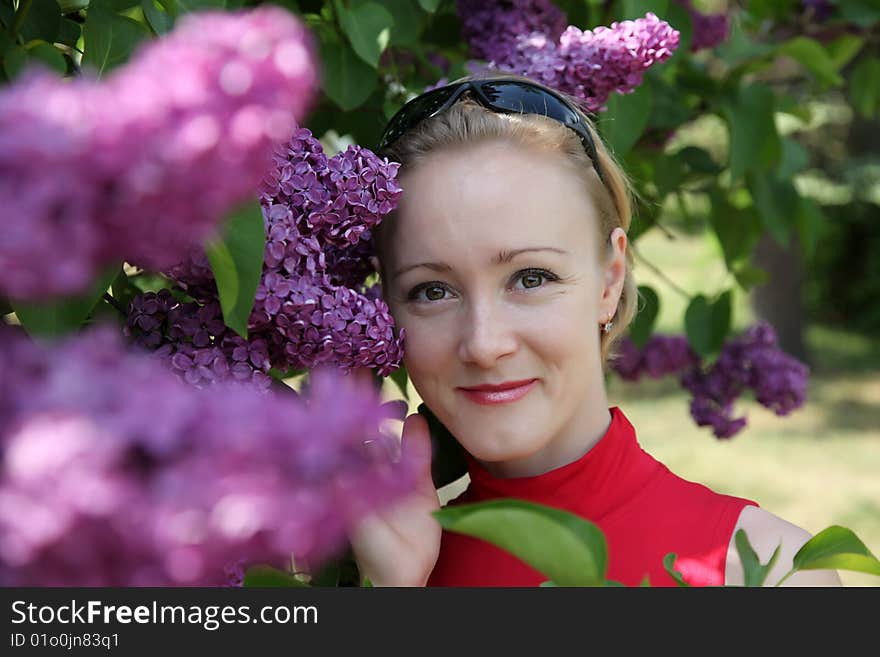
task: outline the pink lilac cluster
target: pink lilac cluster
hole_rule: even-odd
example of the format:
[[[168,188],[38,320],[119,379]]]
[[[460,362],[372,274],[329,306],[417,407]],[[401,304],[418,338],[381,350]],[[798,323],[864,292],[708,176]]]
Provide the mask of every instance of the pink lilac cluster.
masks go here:
[[[456,0],[456,9],[461,22],[462,35],[469,47],[471,55],[478,59],[500,63],[508,61],[516,51],[519,37],[539,32],[555,42],[568,25],[566,15],[550,0]]]
[[[224,326],[209,262],[202,251],[192,251],[187,259],[165,272],[197,303],[179,304],[169,291],[135,297],[129,310],[127,332],[141,345],[155,350],[189,381],[199,385],[231,377],[246,382],[249,368],[251,381],[265,388],[270,383],[265,374],[273,367],[283,372],[331,365],[347,372],[362,368],[374,369],[383,377],[398,368],[403,354],[404,329],[395,336],[393,319],[377,285],[364,288],[366,277],[375,272],[369,257],[373,253],[371,230],[396,206],[402,191],[396,180],[399,165],[356,145],[329,158],[309,131],[301,128],[275,155],[275,166],[264,182],[261,199],[267,238],[262,272],[250,318],[247,342]]]
[[[70,82],[41,71],[31,71],[0,94],[0,293],[17,298],[43,298],[82,292],[102,268],[125,261],[158,270],[182,259],[189,246],[203,242],[226,212],[256,192],[275,145],[287,139],[310,106],[318,84],[312,37],[295,17],[279,7],[266,6],[247,12],[205,12],[182,17],[173,32],[142,47],[124,67],[100,81],[88,73]]]
[[[669,58],[679,45],[679,32],[651,12],[641,19],[614,22],[610,27],[600,26],[585,32],[574,26],[565,27],[566,17],[558,10],[549,8],[550,2],[494,3],[458,2],[458,9],[463,25],[463,34],[474,54],[488,61],[489,67],[526,76],[570,95],[580,102],[590,112],[602,111],[611,93],[629,93],[642,83],[644,73],[648,68]]]
[[[690,0],[675,0],[687,10],[691,20],[692,29],[690,50],[694,52],[705,49],[712,49],[729,38],[731,25],[729,13],[723,12],[719,13],[705,14],[696,9]]]
[[[342,553],[348,532],[355,521],[410,492],[415,480],[414,463],[401,455],[397,442],[378,429],[385,416],[373,386],[324,368],[312,372],[307,398],[292,399],[219,384],[207,392],[185,385],[154,360],[124,349],[116,331],[108,328],[93,330],[59,344],[39,347],[22,333],[5,328],[0,333],[0,370],[16,374],[0,379],[0,586],[164,586],[225,585],[233,577],[229,564],[264,564],[284,569],[292,558],[311,569]]]
[[[643,18],[612,23],[611,27],[599,26],[592,30],[583,31],[574,26],[569,26],[556,41],[544,34],[533,34],[519,38],[515,53],[502,68],[529,77],[566,93],[580,101],[588,111],[601,112],[612,92],[628,94],[642,83],[645,71],[653,65],[668,59],[679,45],[679,32],[651,12]]]

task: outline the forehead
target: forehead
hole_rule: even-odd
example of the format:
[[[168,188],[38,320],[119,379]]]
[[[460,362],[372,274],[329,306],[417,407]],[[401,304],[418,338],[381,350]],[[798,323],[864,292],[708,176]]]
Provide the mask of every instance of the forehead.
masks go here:
[[[446,253],[448,249],[465,257],[505,248],[526,248],[540,242],[547,246],[557,246],[571,252],[589,252],[595,242],[597,226],[596,212],[585,183],[572,162],[562,154],[520,146],[504,141],[491,141],[438,151],[427,157],[403,175],[401,182],[404,191],[394,222],[390,245],[398,261],[408,254],[417,257]]]

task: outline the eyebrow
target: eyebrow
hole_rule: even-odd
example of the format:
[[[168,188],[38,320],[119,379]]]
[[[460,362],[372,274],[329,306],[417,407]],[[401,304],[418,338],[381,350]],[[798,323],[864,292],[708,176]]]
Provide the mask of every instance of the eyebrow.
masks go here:
[[[510,262],[515,257],[520,254],[528,252],[545,251],[549,251],[565,255],[570,255],[567,251],[553,247],[530,247],[526,248],[509,250],[503,250],[497,254],[491,264],[498,265]],[[451,271],[451,267],[445,263],[425,262],[406,266],[401,268],[394,272],[392,278],[396,278],[413,269],[422,267],[439,272],[446,272]]]

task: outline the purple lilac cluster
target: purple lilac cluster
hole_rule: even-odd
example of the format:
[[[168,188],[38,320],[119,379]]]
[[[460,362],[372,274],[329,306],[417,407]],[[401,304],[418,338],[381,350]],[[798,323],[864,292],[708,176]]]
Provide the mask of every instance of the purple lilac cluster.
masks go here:
[[[229,209],[254,194],[270,161],[272,146],[287,139],[312,102],[318,81],[311,36],[297,19],[279,7],[266,6],[247,12],[205,12],[182,17],[173,32],[140,48],[129,64],[100,81],[88,74],[68,82],[42,71],[30,71],[0,95],[0,273],[0,292],[12,297],[34,299],[82,292],[103,267],[126,261],[159,271],[182,259],[188,247],[203,241]]]
[[[805,399],[809,372],[808,366],[779,350],[775,329],[764,321],[748,328],[742,335],[726,342],[715,362],[706,368],[699,356],[691,349],[685,336],[653,335],[641,350],[628,337],[622,338],[616,358],[610,363],[613,371],[625,381],[638,381],[643,374],[655,379],[668,375],[678,375],[681,385],[691,393],[690,412],[698,426],[711,426],[717,438],[731,438],[746,425],[746,417],[733,418],[733,403],[748,389],[753,390],[756,401],[782,417],[802,405]]]
[[[803,0],[801,2],[803,13],[811,19],[820,23],[827,21],[835,12],[837,3],[832,0]]]
[[[611,368],[621,379],[632,382],[638,381],[643,374],[654,379],[669,375],[677,374],[700,363],[700,357],[691,349],[686,336],[654,334],[642,348],[637,347],[629,336],[623,336],[617,348],[617,354],[611,362]]]
[[[763,321],[750,327],[740,336],[725,343],[717,359],[708,370],[695,368],[684,373],[681,378],[682,385],[692,393],[691,414],[699,426],[712,426],[716,437],[727,438],[738,432],[746,423],[745,417],[733,419],[733,402],[747,389],[752,389],[756,400],[779,416],[785,416],[805,402],[809,372],[808,366],[783,352],[778,347],[777,336],[772,326]]]
[[[458,7],[463,25],[463,33],[473,53],[486,59],[491,67],[529,77],[568,94],[580,101],[588,111],[597,112],[603,109],[611,93],[629,93],[642,83],[644,73],[648,68],[669,58],[679,45],[679,32],[651,12],[641,19],[614,22],[610,27],[600,26],[585,32],[574,26],[564,27],[566,20],[564,14],[556,14],[546,8],[550,3],[514,3],[503,11],[500,7],[511,3],[479,3],[459,2]],[[514,24],[519,29],[515,32],[509,31]]]
[[[17,330],[0,329],[0,370],[16,375],[0,379],[0,584],[7,586],[176,586],[228,584],[245,564],[265,564],[284,569],[291,557],[310,569],[339,554],[353,522],[413,489],[416,465],[402,458],[397,441],[379,431],[385,414],[373,387],[325,368],[312,372],[307,398],[292,399],[221,384],[205,392],[186,385],[150,358],[124,349],[116,331],[101,327],[59,344],[41,347]]]
[[[329,158],[309,131],[301,128],[275,155],[275,167],[265,179],[261,197],[267,239],[261,278],[249,322],[249,337],[246,341],[224,326],[210,267],[203,252],[192,251],[188,259],[165,272],[198,303],[179,303],[168,291],[136,297],[129,310],[127,332],[141,345],[155,350],[189,381],[199,385],[232,377],[266,387],[270,382],[265,375],[273,367],[281,371],[311,369],[324,363],[348,371],[365,367],[385,377],[398,367],[403,354],[404,329],[395,337],[394,322],[377,286],[364,288],[366,277],[375,271],[370,262],[373,228],[396,206],[402,191],[396,180],[398,166],[357,145]]]
[[[148,292],[134,298],[130,305],[124,333],[140,346],[152,351],[156,357],[167,362],[175,372],[189,384],[201,388],[220,382],[228,381],[250,385],[266,391],[273,381],[268,372],[271,368],[265,340],[258,338],[246,340],[225,325],[219,301],[214,299],[201,304],[194,302],[180,302],[167,288],[157,292]]]
[[[536,33],[544,34],[552,41],[556,41],[568,25],[566,15],[550,0],[456,0],[456,9],[461,21],[462,36],[468,45],[472,56],[478,59],[499,63],[507,62],[515,53],[520,36]]]
[[[690,50],[694,52],[705,49],[712,49],[728,39],[730,34],[730,15],[725,12],[709,14],[705,14],[696,9],[690,0],[675,0],[687,10],[691,20],[692,32]]]

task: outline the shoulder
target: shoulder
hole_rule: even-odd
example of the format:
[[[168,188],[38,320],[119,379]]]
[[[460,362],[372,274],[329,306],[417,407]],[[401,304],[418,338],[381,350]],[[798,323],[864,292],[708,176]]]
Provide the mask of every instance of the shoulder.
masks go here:
[[[766,580],[765,586],[773,586],[792,568],[794,555],[812,536],[808,531],[763,509],[753,506],[746,506],[741,512],[730,538],[725,573],[725,582],[729,585],[742,585],[744,581],[743,570],[735,544],[735,534],[740,529],[744,530],[761,563],[767,563],[777,547],[781,545],[780,553]],[[802,571],[787,579],[783,586],[841,586],[838,574],[832,570]]]

